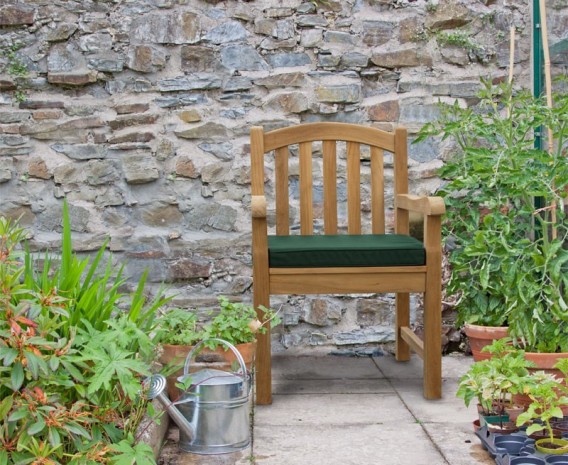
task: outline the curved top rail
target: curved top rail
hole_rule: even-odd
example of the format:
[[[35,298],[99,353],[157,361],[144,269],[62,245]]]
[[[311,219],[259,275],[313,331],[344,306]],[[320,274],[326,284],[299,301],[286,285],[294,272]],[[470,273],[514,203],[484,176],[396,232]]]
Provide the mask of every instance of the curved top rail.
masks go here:
[[[395,138],[394,133],[390,133],[376,128],[347,123],[327,122],[321,122],[317,123],[308,123],[290,127],[279,129],[264,133],[264,151],[269,152],[275,149],[293,144],[305,142],[331,140],[353,142],[379,147],[388,151],[394,152],[395,146]]]

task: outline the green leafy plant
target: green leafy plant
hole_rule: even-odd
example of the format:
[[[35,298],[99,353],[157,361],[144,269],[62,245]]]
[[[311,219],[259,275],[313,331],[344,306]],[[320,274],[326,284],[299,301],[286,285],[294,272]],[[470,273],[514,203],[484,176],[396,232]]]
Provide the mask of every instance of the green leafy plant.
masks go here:
[[[552,374],[539,371],[531,374],[530,384],[524,392],[530,397],[531,401],[526,411],[520,414],[517,420],[517,425],[521,426],[525,424],[529,424],[527,431],[528,435],[545,430],[550,442],[554,442],[554,436],[553,425],[550,423],[555,419],[562,419],[564,415],[561,407],[568,407],[568,390],[565,383]],[[568,358],[558,362],[554,367],[561,370],[565,377],[568,373]]]
[[[163,344],[182,345],[191,346],[203,338],[203,332],[198,326],[198,320],[197,316],[194,312],[176,308],[168,310],[156,320],[156,326],[155,341]]]
[[[534,97],[525,90],[516,91],[508,84],[495,85],[484,80],[476,108],[463,108],[457,102],[453,105],[441,105],[441,116],[439,120],[424,126],[417,141],[434,135],[453,141],[457,152],[442,168],[441,175],[445,182],[439,192],[448,206],[443,230],[452,271],[447,288],[448,294],[457,296],[458,324],[466,322],[495,326],[509,324],[511,336],[522,342],[526,350],[555,352],[568,349],[568,316],[566,300],[566,277],[568,253],[563,247],[568,231],[566,216],[562,208],[568,184],[568,161],[563,154],[567,144],[568,95],[556,94],[554,109],[548,108],[544,99]],[[534,133],[543,126],[552,128],[556,145],[553,153],[534,148]],[[535,207],[535,198],[543,199],[543,207]],[[554,228],[558,237],[550,235]]]
[[[20,58],[17,52],[22,46],[18,44],[14,44],[6,46],[0,47],[0,56],[4,57],[5,64],[4,69],[14,80],[16,87],[14,94],[16,101],[21,102],[25,101],[26,95],[23,88],[27,84],[29,76],[29,71],[28,67]]]
[[[75,310],[75,296],[54,287],[39,288],[30,277],[30,252],[22,246],[27,232],[8,219],[0,219],[0,464],[25,464],[29,463],[85,465],[120,463],[154,463],[149,447],[139,442],[138,427],[144,414],[155,415],[150,404],[140,394],[143,388],[142,379],[149,375],[148,362],[153,353],[153,344],[149,336],[131,315],[116,308],[100,329],[86,319],[81,320],[80,325],[70,324],[69,317]],[[140,309],[139,302],[129,307]],[[83,288],[81,279],[75,288]],[[34,284],[32,290],[26,286],[30,283]]]
[[[38,266],[32,254],[26,254],[25,271],[25,286],[32,291],[27,297],[42,295],[48,295],[56,290],[57,294],[62,298],[68,299],[69,303],[62,314],[60,331],[68,337],[72,327],[85,327],[87,323],[98,330],[104,330],[113,315],[120,313],[124,307],[130,320],[147,332],[151,331],[154,325],[154,315],[157,309],[169,301],[172,297],[165,297],[161,289],[152,301],[148,301],[144,293],[148,270],[144,271],[135,292],[128,297],[119,290],[126,282],[123,272],[123,265],[114,265],[112,255],[103,263],[107,242],[105,241],[94,257],[79,258],[73,250],[68,203],[64,201],[62,215],[63,225],[61,254],[53,256],[46,252],[42,258],[43,266]]]
[[[468,406],[475,398],[481,407],[483,415],[503,415],[506,407],[512,405],[512,395],[523,392],[530,367],[534,364],[525,359],[523,351],[512,347],[510,338],[504,338],[493,342],[490,346],[486,346],[483,350],[492,354],[492,358],[473,363],[467,373],[460,380],[456,395],[464,400],[465,405]]]
[[[242,303],[229,301],[226,297],[221,296],[218,300],[219,302],[219,310],[212,319],[203,329],[203,339],[215,338],[219,338],[231,343],[236,344],[251,342],[255,341],[257,333],[265,333],[267,330],[267,325],[276,326],[281,320],[276,312],[263,306],[259,307],[263,314],[262,322],[258,320],[256,310],[251,306]],[[217,344],[213,341],[206,344],[209,348],[214,348]]]

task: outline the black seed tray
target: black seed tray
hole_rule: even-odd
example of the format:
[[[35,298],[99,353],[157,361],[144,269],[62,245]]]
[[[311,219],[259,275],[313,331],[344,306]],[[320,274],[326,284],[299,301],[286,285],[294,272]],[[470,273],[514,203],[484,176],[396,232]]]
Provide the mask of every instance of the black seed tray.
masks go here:
[[[526,436],[526,432],[522,431],[506,435],[492,433],[484,426],[475,433],[481,441],[482,445],[495,460],[496,465],[568,465],[568,454],[554,455],[548,455],[540,453],[534,449],[534,440]]]

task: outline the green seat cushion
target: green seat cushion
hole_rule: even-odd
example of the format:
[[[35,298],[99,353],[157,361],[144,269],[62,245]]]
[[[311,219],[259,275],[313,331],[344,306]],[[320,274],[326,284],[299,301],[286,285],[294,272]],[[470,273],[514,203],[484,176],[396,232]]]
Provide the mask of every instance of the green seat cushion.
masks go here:
[[[276,268],[304,268],[315,267],[402,266],[425,265],[425,250],[421,242],[409,236],[396,234],[379,235],[321,235],[307,236],[297,235],[268,237],[269,257],[269,266]]]

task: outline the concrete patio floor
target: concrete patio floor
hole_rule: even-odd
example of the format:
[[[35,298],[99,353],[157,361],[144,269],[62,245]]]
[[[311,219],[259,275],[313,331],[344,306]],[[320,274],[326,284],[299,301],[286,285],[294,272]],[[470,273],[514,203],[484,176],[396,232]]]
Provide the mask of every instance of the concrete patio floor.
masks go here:
[[[287,351],[273,356],[273,404],[269,406],[254,406],[252,446],[238,453],[213,456],[201,456],[179,452],[175,443],[175,429],[170,433],[170,440],[162,453],[161,463],[180,465],[300,465],[324,463],[328,465],[461,465],[494,464],[493,460],[483,449],[473,432],[472,423],[477,414],[474,405],[467,410],[461,400],[456,398],[457,381],[473,361],[470,357],[454,354],[443,357],[443,399],[435,401],[426,401],[422,396],[422,361],[416,356],[409,362],[397,363],[392,355],[355,357],[331,355],[320,350],[310,351],[308,356],[304,348],[301,352]]]

